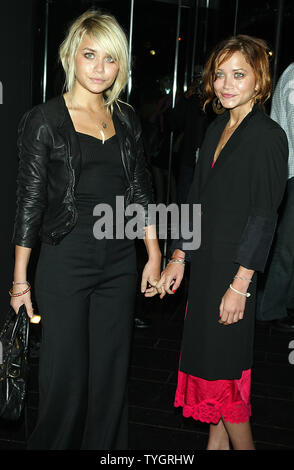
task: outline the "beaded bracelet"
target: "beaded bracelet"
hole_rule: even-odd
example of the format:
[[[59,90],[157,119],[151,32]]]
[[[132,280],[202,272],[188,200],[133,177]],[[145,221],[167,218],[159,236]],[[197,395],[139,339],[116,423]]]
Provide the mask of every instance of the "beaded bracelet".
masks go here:
[[[26,282],[26,283],[28,286],[25,290],[17,293],[12,293],[13,289],[12,287],[9,291],[9,295],[12,297],[17,297],[23,295],[29,291],[30,289],[31,291],[31,286],[29,282]]]
[[[183,260],[179,259],[171,259],[170,258],[169,263],[178,263],[183,265],[184,267],[185,263]]]

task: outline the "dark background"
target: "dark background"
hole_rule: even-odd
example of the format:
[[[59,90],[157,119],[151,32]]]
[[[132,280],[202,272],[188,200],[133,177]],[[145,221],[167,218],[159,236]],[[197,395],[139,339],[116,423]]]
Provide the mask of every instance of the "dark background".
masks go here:
[[[294,27],[294,2],[290,0],[185,0],[181,2],[180,41],[177,35],[179,4],[178,0],[135,0],[133,22],[132,78],[132,89],[128,100],[135,105],[140,114],[144,112],[144,105],[160,94],[161,79],[166,76],[165,87],[171,91],[174,74],[176,44],[178,44],[177,93],[184,92],[191,82],[193,74],[193,66],[203,63],[210,49],[220,40],[235,33],[249,34],[265,39],[273,51],[272,70],[275,83],[281,73],[293,60],[292,31]],[[61,92],[63,81],[63,75],[58,60],[58,47],[64,36],[70,22],[89,7],[98,7],[115,15],[129,35],[131,0],[103,0],[99,1],[77,0],[21,0],[10,2],[2,0],[0,10],[0,43],[1,47],[0,78],[3,88],[3,101],[0,105],[1,145],[1,262],[1,282],[0,299],[1,313],[5,312],[9,304],[8,290],[13,280],[14,248],[11,242],[14,218],[17,163],[16,139],[18,122],[22,114],[32,106]],[[46,26],[48,30],[47,67],[47,85],[43,82],[46,44]],[[28,278],[32,280],[35,260],[38,253],[37,249],[33,251]]]

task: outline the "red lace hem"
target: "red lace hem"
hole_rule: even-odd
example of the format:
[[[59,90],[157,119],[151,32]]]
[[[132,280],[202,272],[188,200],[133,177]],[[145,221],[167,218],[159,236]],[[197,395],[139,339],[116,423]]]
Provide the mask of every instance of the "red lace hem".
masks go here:
[[[251,378],[251,370],[243,371],[241,379],[231,380],[220,380],[210,381],[189,375],[178,370],[178,384],[175,396],[174,407],[183,407],[183,417],[191,417],[202,422],[217,424],[222,416],[226,422],[239,423],[249,421],[251,414],[250,394]]]
[[[237,423],[247,422],[251,415],[251,407],[246,407],[242,401],[236,402],[225,408],[220,405],[218,401],[214,400],[206,400],[194,406],[186,405],[183,397],[176,395],[174,405],[174,407],[183,407],[183,416],[187,418],[191,417],[196,420],[207,423],[217,424],[222,416],[226,422]]]

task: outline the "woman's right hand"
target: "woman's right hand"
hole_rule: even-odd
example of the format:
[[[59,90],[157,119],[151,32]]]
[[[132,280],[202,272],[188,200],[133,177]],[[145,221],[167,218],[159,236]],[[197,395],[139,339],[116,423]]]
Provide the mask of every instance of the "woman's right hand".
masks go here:
[[[178,263],[168,263],[165,269],[162,271],[160,279],[156,285],[157,290],[160,295],[161,300],[166,294],[166,293],[170,294],[174,294],[176,290],[180,285],[184,275],[184,266]],[[170,289],[172,285],[172,290]]]
[[[19,308],[23,305],[25,305],[28,316],[31,318],[34,316],[34,312],[31,300],[31,291],[28,291],[28,292],[20,296],[15,297],[11,297],[10,305],[18,315]],[[21,291],[20,290],[17,286],[13,286],[13,287],[12,293],[16,293]]]

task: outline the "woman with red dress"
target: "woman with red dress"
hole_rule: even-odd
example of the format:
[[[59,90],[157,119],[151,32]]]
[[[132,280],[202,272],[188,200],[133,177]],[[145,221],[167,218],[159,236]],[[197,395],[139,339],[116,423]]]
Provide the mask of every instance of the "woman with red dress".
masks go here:
[[[288,142],[284,131],[265,113],[263,105],[270,96],[271,84],[267,46],[261,39],[240,35],[221,42],[212,52],[205,66],[203,76],[206,99],[204,106],[213,101],[216,109],[224,111],[209,126],[201,149],[188,199],[189,209],[195,204],[201,204],[201,244],[197,250],[186,249],[187,241],[182,238],[173,242],[171,249],[172,256],[161,276],[157,289],[162,299],[166,293],[174,294],[182,281],[186,261],[190,261],[190,276],[176,392],[174,406],[183,408],[183,416],[210,423],[210,429],[207,449],[229,449],[231,444],[234,450],[254,450],[254,444],[250,423],[251,410],[250,391],[254,333],[257,272],[264,271],[276,227],[278,211],[287,181]]]

